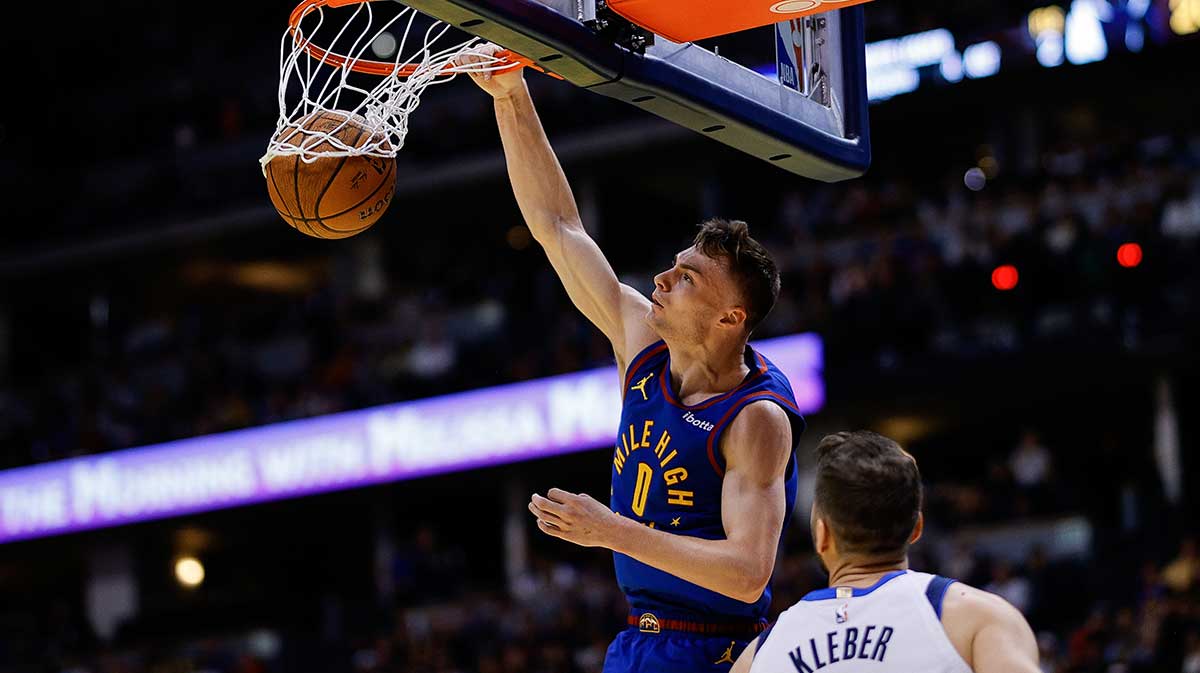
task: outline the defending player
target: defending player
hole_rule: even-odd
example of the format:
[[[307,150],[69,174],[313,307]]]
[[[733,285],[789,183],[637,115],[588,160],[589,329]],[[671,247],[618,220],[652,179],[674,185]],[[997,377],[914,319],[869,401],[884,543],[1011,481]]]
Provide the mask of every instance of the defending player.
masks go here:
[[[907,548],[921,536],[923,521],[921,513],[922,487],[915,459],[890,439],[869,431],[828,435],[817,447],[816,489],[811,518],[814,546],[829,576],[829,588],[812,592],[782,614],[775,624],[742,653],[732,673],[808,673],[829,667],[830,673],[1038,673],[1038,651],[1034,635],[1020,612],[1000,597],[942,577],[907,570]]]
[[[577,544],[613,549],[618,582],[633,608],[626,628],[608,649],[604,671],[727,671],[745,644],[765,627],[770,598],[769,582],[786,517],[794,503],[797,475],[792,449],[803,427],[789,383],[779,370],[746,344],[751,332],[770,311],[779,293],[779,274],[768,252],[749,235],[745,222],[706,221],[692,246],[678,253],[670,268],[657,276],[651,298],[620,283],[600,249],[584,230],[571,190],[543,130],[520,70],[496,75],[471,75],[492,96],[512,186],[521,212],[577,308],[611,340],[623,386],[623,411],[613,462],[611,509],[587,495],[551,489],[545,497],[534,494],[529,506],[542,532]]]

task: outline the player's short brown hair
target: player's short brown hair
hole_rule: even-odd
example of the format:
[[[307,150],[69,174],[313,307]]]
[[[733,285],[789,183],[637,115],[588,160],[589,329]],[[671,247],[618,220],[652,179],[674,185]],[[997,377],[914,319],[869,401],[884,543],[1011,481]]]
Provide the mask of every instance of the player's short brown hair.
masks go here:
[[[920,473],[915,460],[892,439],[870,431],[835,432],[824,437],[818,445],[814,504],[819,514],[832,529],[839,550],[843,553],[873,557],[905,555],[922,506],[923,491]]]
[[[753,331],[773,308],[780,291],[780,275],[771,254],[757,241],[750,236],[747,223],[743,221],[712,218],[702,223],[694,241],[695,248],[710,258],[725,258],[742,294],[747,313],[746,326],[747,332]]]

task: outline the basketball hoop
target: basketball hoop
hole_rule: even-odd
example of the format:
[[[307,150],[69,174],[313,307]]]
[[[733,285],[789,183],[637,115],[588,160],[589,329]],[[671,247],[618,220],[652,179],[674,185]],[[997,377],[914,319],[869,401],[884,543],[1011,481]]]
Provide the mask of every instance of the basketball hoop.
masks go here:
[[[408,116],[418,107],[423,92],[431,85],[450,81],[456,74],[500,71],[532,65],[532,61],[509,51],[479,56],[482,61],[457,65],[454,60],[483,41],[479,37],[456,43],[441,38],[453,37],[452,26],[394,2],[386,3],[397,10],[389,19],[371,7],[376,0],[303,0],[291,14],[281,42],[278,123],[260,162],[264,168],[276,156],[295,155],[307,164],[325,157],[369,156],[394,159],[408,132]],[[390,61],[366,59],[362,56],[385,35],[395,41],[395,55]],[[357,114],[369,139],[357,146],[346,143],[338,134]],[[325,113],[339,115],[347,121],[335,127],[316,131],[305,127],[306,122]]]

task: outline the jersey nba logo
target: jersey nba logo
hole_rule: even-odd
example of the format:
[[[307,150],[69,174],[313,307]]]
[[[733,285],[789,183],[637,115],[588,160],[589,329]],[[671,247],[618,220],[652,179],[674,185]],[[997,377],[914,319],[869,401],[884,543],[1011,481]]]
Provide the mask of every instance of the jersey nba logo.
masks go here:
[[[645,387],[650,378],[654,377],[654,373],[648,373],[646,376],[639,380],[637,384],[631,386],[630,390],[638,390],[642,395],[645,402],[648,398]]]
[[[837,624],[842,624],[848,621],[848,602],[838,607],[835,612],[835,619]]]

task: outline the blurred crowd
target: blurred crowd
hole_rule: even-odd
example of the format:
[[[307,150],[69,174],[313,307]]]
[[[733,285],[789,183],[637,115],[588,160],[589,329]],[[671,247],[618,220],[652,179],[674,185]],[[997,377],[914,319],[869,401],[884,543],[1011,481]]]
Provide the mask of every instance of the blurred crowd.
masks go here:
[[[1040,154],[1038,168],[1027,175],[988,177],[999,162],[986,149],[977,167],[934,181],[888,178],[855,182],[842,190],[822,187],[813,195],[795,194],[785,200],[779,218],[796,233],[786,250],[797,258],[788,269],[798,276],[790,286],[803,302],[784,302],[779,320],[793,319],[797,325],[820,325],[852,358],[873,353],[872,364],[886,368],[933,351],[955,356],[1023,352],[1082,340],[1136,351],[1150,335],[1183,329],[1184,316],[1195,313],[1194,291],[1199,281],[1188,261],[1200,237],[1200,136],[1161,135],[1131,139],[1116,132],[1102,141],[1056,144]],[[1015,287],[1005,292],[991,289],[993,269],[1013,265]],[[1141,252],[1134,267],[1118,262],[1118,250],[1125,243],[1137,243]]]
[[[61,605],[42,626],[20,629],[16,617],[1,610],[0,670],[19,670],[30,660],[42,662],[31,670],[59,673],[506,673],[599,673],[609,641],[623,626],[628,607],[615,582],[609,553],[586,549],[569,557],[567,545],[530,545],[526,561],[511,568],[507,579],[485,580],[475,572],[467,545],[476,528],[457,529],[432,523],[408,523],[369,595],[311,589],[312,616],[299,620],[276,607],[251,620],[230,615],[204,627],[147,616],[119,629],[111,642],[97,638],[79,610]],[[1074,495],[1089,488],[1116,502],[1125,496],[1078,469],[1078,451],[1052,443],[1039,429],[1026,427],[1006,449],[977,457],[992,466],[987,471],[943,463],[931,447],[910,446],[922,464],[927,494],[925,534],[912,550],[910,567],[959,579],[1002,596],[1025,615],[1036,633],[1044,673],[1200,673],[1200,541],[1192,528],[1173,533],[1167,519],[1143,508],[1120,535],[1104,534],[1112,525]],[[801,502],[782,545],[773,582],[770,619],[827,581],[812,550]],[[1072,542],[1073,535],[1036,536],[1041,524],[1083,519],[1093,532]],[[1096,451],[1092,458],[1118,477],[1126,467]],[[988,542],[988,531],[1009,536]],[[494,565],[505,554],[496,548]],[[1127,445],[1120,453],[1137,453]]]
[[[905,157],[881,157],[867,177],[840,184],[797,183],[753,195],[746,219],[780,262],[785,291],[757,337],[816,330],[826,339],[826,371],[848,380],[857,367],[878,376],[912,367],[947,373],[957,364],[1012,354],[1131,353],[1196,344],[1200,313],[1200,137],[1193,128],[1133,128],[1076,116],[1068,129],[1042,128],[1037,142],[984,144],[966,166],[949,159],[977,141],[949,138],[943,160],[905,166]],[[457,232],[482,230],[478,215],[447,214],[415,240],[402,227],[329,248],[315,265],[301,258],[239,272],[271,280],[303,274],[303,290],[233,292],[164,302],[152,292],[97,294],[87,309],[79,352],[0,350],[0,469],[611,365],[609,345],[572,307],[526,229],[516,221],[494,222],[475,245],[463,245]],[[1151,462],[1113,436],[1063,457],[1049,437],[1029,428],[1005,451],[972,457],[972,469],[958,472],[927,462],[929,535],[914,551],[913,568],[954,576],[1003,596],[1025,613],[1036,630],[1045,673],[1200,673],[1200,551],[1194,534],[1156,534],[1152,511],[1125,505],[1119,481]],[[605,649],[627,614],[604,553],[582,563],[538,554],[507,586],[471,586],[455,580],[465,552],[449,534],[435,541],[421,532],[391,570],[394,592],[381,604],[331,601],[312,631],[267,621],[254,630],[183,634],[129,633],[106,645],[69,609],[43,634],[8,628],[21,619],[0,611],[0,671],[32,650],[47,670],[65,673],[266,673],[304,671],[360,673],[590,673],[601,670]],[[137,74],[102,69],[70,93],[113,102],[109,105],[57,104],[52,109],[89,109],[85,118],[51,122],[90,140],[58,187],[70,194],[62,219],[110,226],[200,216],[222,205],[263,201],[258,176],[229,177],[234,164],[250,173],[274,115],[276,43],[253,37],[283,31],[280,8],[246,6],[233,26],[164,4],[145,9],[133,30],[147,40]],[[408,158],[417,162],[446,153],[497,150],[485,99],[473,93],[429,100],[414,119]],[[635,234],[664,266],[690,232],[646,222],[678,222],[672,201],[642,203],[637,222],[624,221],[617,203],[580,188],[584,214],[605,251],[616,252]],[[1084,514],[1098,534],[1084,557],[1035,545],[1019,558],[996,555],[964,532]],[[800,515],[777,564],[773,616],[825,581],[808,546]],[[548,125],[578,125],[610,108],[578,105],[563,89],[538,92]],[[934,25],[924,11],[880,5],[871,30],[882,37]],[[737,175],[716,174],[698,199],[741,218]],[[64,40],[64,58],[117,58],[127,42],[116,31],[106,47]],[[43,338],[38,323],[0,314],[0,338],[27,345]],[[613,258],[624,281],[647,291],[658,268]],[[2,165],[0,179],[19,188],[44,171]],[[99,5],[79,9],[79,26],[100,25],[118,13]],[[969,25],[982,2],[936,8]],[[1013,266],[1012,290],[993,288],[993,269]],[[213,276],[198,258],[181,263],[184,277]],[[243,46],[221,54],[203,47],[224,42]],[[6,338],[4,317],[24,334]]]
[[[594,563],[571,563],[535,557],[530,570],[511,583],[508,591],[457,591],[438,572],[408,569],[403,579],[424,592],[399,592],[394,611],[375,611],[378,621],[356,619],[356,628],[342,628],[341,612],[332,613],[321,625],[320,637],[295,634],[268,624],[243,632],[218,631],[207,635],[132,638],[94,649],[58,651],[46,670],[68,673],[258,673],[317,671],[359,673],[600,673],[607,645],[622,626],[628,607],[615,584],[604,554]],[[1159,557],[1144,549],[1130,551],[1128,560],[1141,570],[1111,584],[1099,578],[1095,560],[1071,559],[1050,560],[1040,548],[1019,564],[966,551],[938,556],[936,539],[917,544],[913,568],[956,576],[1005,598],[1024,613],[1035,630],[1044,673],[1196,673],[1200,668],[1200,554],[1195,536],[1162,544],[1166,556]],[[780,557],[775,577],[772,619],[809,591],[823,587],[824,576],[810,551],[792,550]],[[429,586],[443,587],[444,594],[428,591]]]
[[[1130,137],[1105,128],[1105,138],[1046,147],[1031,174],[1005,169],[1003,147],[983,156],[965,183],[961,172],[918,183],[891,172],[846,183],[806,185],[780,195],[770,221],[752,225],[778,257],[786,290],[756,337],[815,330],[826,339],[827,368],[844,376],[856,365],[878,373],[915,364],[1047,351],[1139,352],[1147,343],[1173,339],[1185,347],[1200,313],[1200,277],[1192,263],[1200,241],[1200,136],[1171,134]],[[397,251],[374,239],[336,248],[319,283],[294,295],[263,293],[155,304],[132,297],[99,297],[92,303],[89,351],[45,354],[8,366],[15,375],[0,390],[0,465],[9,467],[514,381],[612,363],[606,342],[571,306],[523,225],[505,224],[508,258],[488,245],[460,246],[449,260],[427,246],[453,245],[450,222],[420,247]],[[641,236],[665,261],[690,233],[664,226]],[[602,245],[614,249],[626,233],[600,211],[596,224]],[[991,286],[992,269],[1011,264],[1018,273],[1015,289],[1000,291]],[[657,268],[619,269],[625,281],[648,291]],[[1139,245],[1135,268],[1119,264],[1116,251],[1127,242]]]
[[[548,561],[521,581],[521,590],[513,595],[486,593],[398,609],[393,619],[370,631],[319,645],[267,627],[243,633],[217,633],[210,636],[153,642],[135,640],[87,653],[63,655],[54,670],[66,673],[258,673],[294,671],[473,673],[599,673],[607,645],[622,624],[627,608],[609,572]],[[1133,577],[1130,586],[1109,588],[1120,593],[1097,601],[1063,589],[1057,578],[1086,571],[1084,564],[1048,564],[1036,557],[1016,567],[1005,562],[981,563],[982,588],[1001,594],[1030,617],[1038,640],[1042,670],[1048,673],[1194,673],[1200,669],[1200,601],[1195,578],[1200,572],[1195,538],[1186,539],[1165,564],[1147,560],[1141,577]],[[787,606],[784,596],[797,598],[820,586],[821,577],[813,557],[784,557],[776,573],[776,613]],[[1038,621],[1038,611],[1053,610],[1056,600],[1087,613],[1055,627]],[[940,570],[935,564],[921,569]]]

